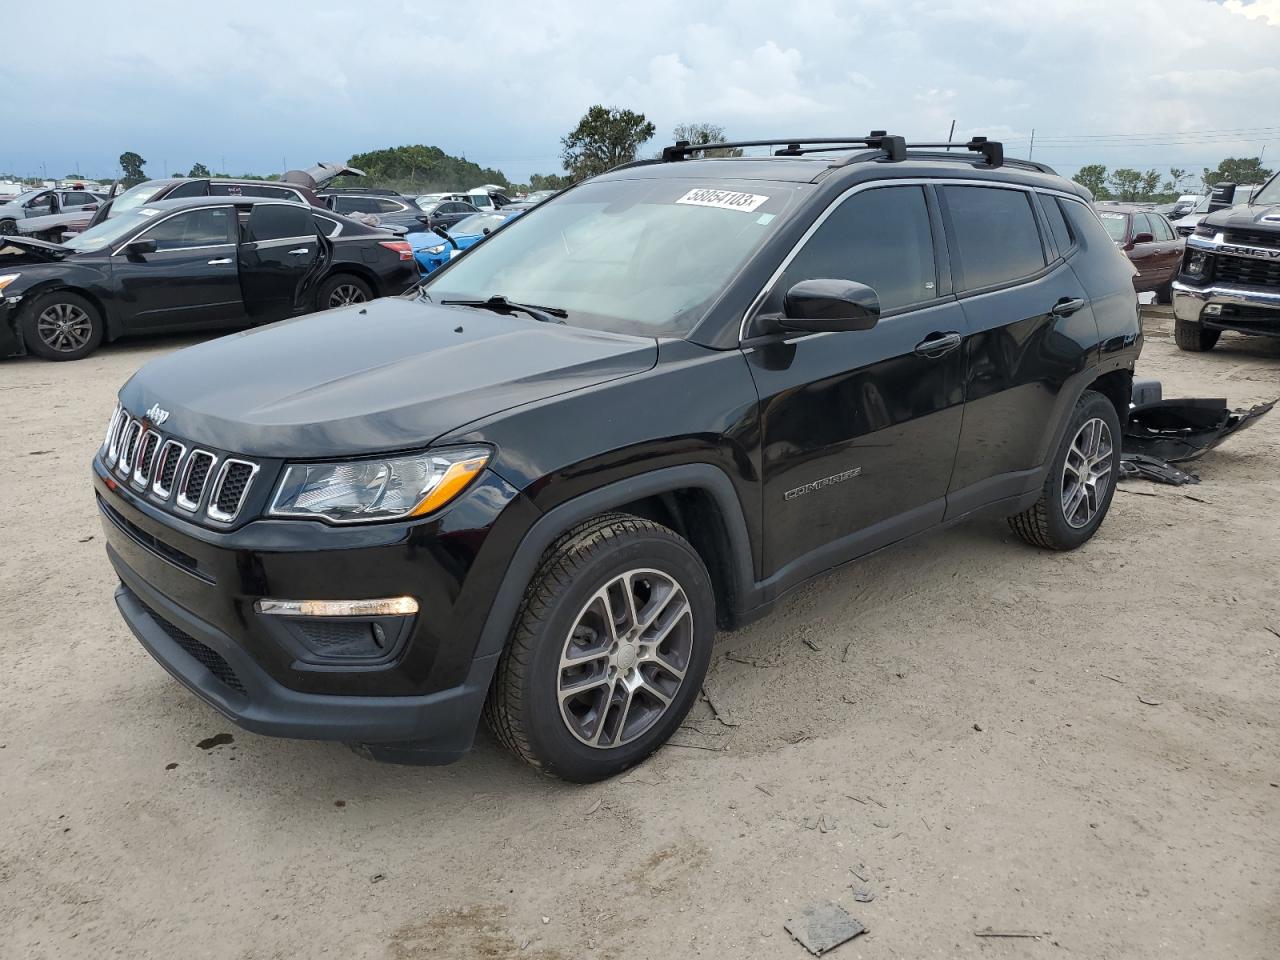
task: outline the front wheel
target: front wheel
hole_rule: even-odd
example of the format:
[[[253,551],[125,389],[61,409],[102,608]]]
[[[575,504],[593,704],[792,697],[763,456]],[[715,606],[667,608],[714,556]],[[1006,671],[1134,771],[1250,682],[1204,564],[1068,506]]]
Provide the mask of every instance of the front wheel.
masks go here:
[[[372,299],[372,291],[366,282],[349,274],[339,274],[331,277],[321,284],[317,292],[316,303],[316,310],[326,310],[349,305],[366,302]]]
[[[1119,418],[1111,401],[1096,391],[1086,390],[1075,406],[1067,431],[1053,460],[1039,499],[1030,509],[1009,518],[1010,526],[1022,539],[1034,545],[1055,550],[1075,549],[1092,537],[1106,516],[1119,474],[1122,436]]]
[[[0,220],[0,235],[18,236],[16,221],[11,219]]]
[[[1201,323],[1176,319],[1174,328],[1175,342],[1179,349],[1190,352],[1204,352],[1212,349],[1220,339],[1221,330],[1207,329]]]
[[[67,291],[54,291],[37,297],[24,311],[20,325],[25,345],[34,354],[50,360],[64,361],[81,359],[96,350],[103,338],[104,328],[102,316],[96,307],[84,297]]]
[[[486,718],[501,741],[521,759],[546,773],[579,783],[608,778],[638,763],[663,744],[679,726],[698,695],[710,659],[715,630],[715,606],[710,576],[693,546],[667,527],[630,515],[614,513],[588,521],[566,534],[549,550],[528,589],[507,647],[500,658],[486,706]]]

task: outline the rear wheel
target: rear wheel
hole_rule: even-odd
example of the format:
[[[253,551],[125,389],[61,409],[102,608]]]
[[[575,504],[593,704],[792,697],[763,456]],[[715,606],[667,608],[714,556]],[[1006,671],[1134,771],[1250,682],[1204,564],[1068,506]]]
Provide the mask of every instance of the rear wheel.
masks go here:
[[[1162,305],[1167,305],[1172,303],[1172,279],[1158,288],[1154,291],[1154,303]]]
[[[1221,331],[1213,329],[1207,329],[1201,323],[1176,319],[1174,328],[1175,342],[1180,350],[1192,352],[1204,352],[1212,349],[1219,340]]]
[[[550,549],[528,589],[511,638],[500,659],[486,706],[486,718],[502,742],[524,761],[544,772],[577,782],[592,782],[614,775],[641,761],[666,741],[679,726],[697,696],[710,659],[715,629],[714,599],[709,575],[698,553],[670,528],[626,514],[607,514],[574,528]]]
[[[316,305],[317,310],[325,310],[370,301],[373,297],[369,285],[361,279],[349,274],[339,274],[329,278],[321,284],[317,292]]]
[[[1088,389],[1076,404],[1070,423],[1044,483],[1039,501],[1027,510],[1008,519],[1012,529],[1028,543],[1050,549],[1067,550],[1076,548],[1091,538],[1106,516],[1120,471],[1121,427],[1116,410],[1106,396]]]
[[[83,296],[66,291],[54,291],[37,297],[23,312],[21,327],[25,345],[32,353],[50,360],[78,360],[92,353],[102,342],[104,330],[103,320],[97,308]]]
[[[0,235],[18,236],[16,221],[12,219],[4,219],[0,221]]]

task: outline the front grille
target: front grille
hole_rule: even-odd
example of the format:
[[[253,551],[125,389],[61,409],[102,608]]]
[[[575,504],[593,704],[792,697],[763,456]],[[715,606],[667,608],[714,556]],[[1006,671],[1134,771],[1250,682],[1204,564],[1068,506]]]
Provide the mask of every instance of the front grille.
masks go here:
[[[188,461],[177,500],[178,505],[192,512],[198,508],[210,472],[215,462],[215,458],[210,452],[194,449]]]
[[[1255,245],[1276,248],[1280,248],[1280,232],[1271,231],[1227,230],[1224,236],[1225,242],[1230,244]]]
[[[1214,280],[1218,282],[1273,287],[1280,286],[1280,263],[1266,261],[1243,257],[1218,255],[1214,267]]]
[[[232,668],[221,655],[162,617],[140,600],[139,601],[144,610],[163,631],[189,655],[207,669],[215,678],[228,687],[243,694],[247,692],[242,682]]]
[[[201,449],[190,449],[187,445],[156,430],[148,419],[132,417],[118,404],[109,423],[101,454],[104,465],[132,481],[134,488],[148,492],[152,501],[177,508],[180,516],[203,512],[203,517],[217,524],[230,524],[240,515],[246,503],[259,468],[257,463]]]

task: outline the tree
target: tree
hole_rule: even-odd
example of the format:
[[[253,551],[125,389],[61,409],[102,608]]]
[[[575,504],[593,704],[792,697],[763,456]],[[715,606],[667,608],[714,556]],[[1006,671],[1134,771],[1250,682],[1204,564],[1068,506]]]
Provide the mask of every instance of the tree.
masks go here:
[[[119,156],[119,162],[122,172],[122,182],[126,188],[131,187],[146,180],[146,176],[143,170],[146,161],[138,153],[131,151],[127,151]]]
[[[1261,184],[1271,177],[1273,171],[1261,167],[1261,157],[1229,158],[1223,160],[1215,171],[1205,168],[1203,172],[1203,184],[1207,192],[1211,191],[1216,184],[1223,182],[1248,185]]]
[[[727,139],[724,129],[719,125],[708,123],[684,123],[676,126],[673,132],[673,137],[676,142],[686,141],[693,145],[723,142]],[[709,157],[742,156],[743,152],[741,148],[704,151],[703,156]]]
[[[1142,174],[1140,188],[1141,192],[1141,196],[1149,198],[1156,194],[1159,188],[1159,181],[1160,179],[1158,171],[1154,169],[1150,169]]]
[[[1166,181],[1162,189],[1163,193],[1170,194],[1177,195],[1181,193],[1181,182],[1188,176],[1189,171],[1179,168],[1170,168],[1169,177]]]
[[[639,147],[654,136],[655,126],[642,115],[626,109],[593,105],[582,118],[577,127],[561,140],[563,164],[575,180],[596,175],[618,165],[635,159]]]
[[[1108,181],[1119,200],[1134,201],[1141,195],[1143,176],[1139,171],[1131,168],[1118,168],[1108,176]]]
[[[561,190],[571,185],[573,181],[570,177],[558,174],[534,174],[530,175],[529,192],[544,190]]]
[[[417,144],[381,149],[355,155],[348,161],[350,165],[365,170],[369,182],[410,192],[447,191],[472,188],[487,183],[505,184],[510,183],[500,170],[481,167],[473,162],[447,154],[440,147]]]
[[[187,176],[193,178],[206,178],[211,176],[211,172],[205,164],[197,162],[193,166]]]
[[[1105,199],[1111,196],[1106,186],[1107,176],[1107,168],[1100,164],[1090,164],[1080,168],[1074,177],[1074,181],[1089,189],[1096,199]]]

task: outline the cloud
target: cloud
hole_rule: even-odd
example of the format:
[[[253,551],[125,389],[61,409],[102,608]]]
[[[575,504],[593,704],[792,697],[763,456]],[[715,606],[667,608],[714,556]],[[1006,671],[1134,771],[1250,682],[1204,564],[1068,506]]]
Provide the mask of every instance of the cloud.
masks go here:
[[[939,140],[956,119],[958,133],[1006,136],[1010,153],[1025,153],[1036,130],[1035,156],[1069,171],[1086,162],[1134,166],[1212,166],[1225,155],[1256,155],[1265,143],[1280,144],[1280,130],[1257,118],[1258,91],[1276,90],[1280,0],[1130,0],[788,0],[690,0],[622,6],[590,0],[546,0],[531,8],[494,0],[428,6],[396,0],[313,0],[285,15],[248,0],[227,0],[207,10],[149,3],[117,3],[108,17],[86,0],[68,0],[58,8],[60,21],[93,23],[93,29],[59,34],[57,70],[40,42],[14,43],[9,50],[0,170],[67,172],[78,163],[85,173],[109,175],[124,149],[142,153],[153,175],[187,169],[196,161],[233,170],[267,172],[399,143],[431,143],[518,177],[558,168],[559,139],[593,102],[643,111],[658,127],[654,149],[679,122],[713,122],[741,138],[837,135],[883,127],[917,138]],[[6,12],[7,36],[37,38],[49,31],[45,12],[28,3]],[[1171,134],[1188,131],[1236,131],[1195,138]]]

